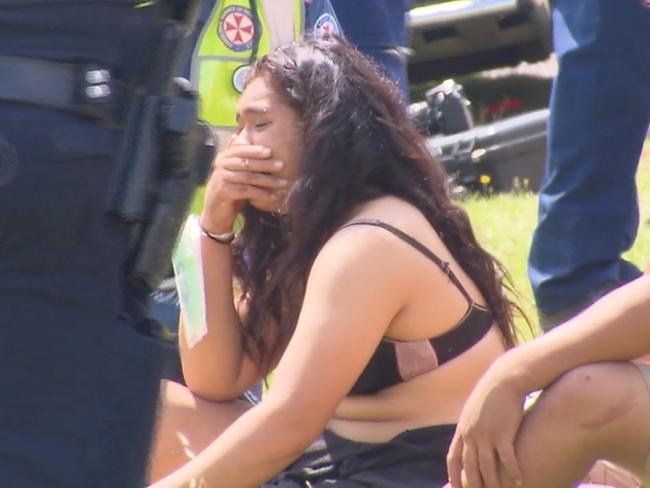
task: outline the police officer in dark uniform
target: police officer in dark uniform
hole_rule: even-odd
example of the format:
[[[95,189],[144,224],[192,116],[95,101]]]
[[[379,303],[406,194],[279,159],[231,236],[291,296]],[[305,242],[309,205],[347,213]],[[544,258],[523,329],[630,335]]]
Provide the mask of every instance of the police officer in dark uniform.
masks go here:
[[[406,21],[406,14],[414,2],[410,0],[330,0],[333,6],[347,39],[358,47],[360,51],[372,58],[385,72],[387,77],[397,83],[406,101],[410,100],[406,65],[409,42],[408,31]]]
[[[124,488],[143,486],[158,396],[160,353],[158,342],[147,336],[144,300],[156,278],[133,279],[132,270],[138,268],[136,242],[146,242],[144,219],[129,213],[124,200],[138,195],[124,186],[132,175],[151,191],[161,170],[154,166],[143,172],[128,166],[136,160],[151,161],[159,140],[147,120],[160,119],[161,95],[172,76],[166,60],[173,59],[176,41],[191,21],[192,2],[116,0],[0,0],[0,397],[0,485],[13,488]],[[145,115],[136,113],[136,101]],[[147,203],[147,213],[156,210]]]

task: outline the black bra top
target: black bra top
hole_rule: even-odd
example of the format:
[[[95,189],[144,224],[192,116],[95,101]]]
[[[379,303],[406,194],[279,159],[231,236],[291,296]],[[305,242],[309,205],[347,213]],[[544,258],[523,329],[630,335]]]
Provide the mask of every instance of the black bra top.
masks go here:
[[[469,305],[466,313],[460,321],[451,329],[439,336],[418,341],[398,341],[385,338],[380,343],[360,376],[348,394],[354,395],[361,394],[371,394],[432,370],[464,353],[481,340],[493,325],[493,317],[490,311],[484,307],[475,303],[450,268],[449,263],[442,260],[424,245],[406,233],[386,223],[376,220],[355,220],[341,227],[343,228],[355,225],[368,225],[380,227],[390,232],[416,249],[436,264],[448,277],[466,299]]]

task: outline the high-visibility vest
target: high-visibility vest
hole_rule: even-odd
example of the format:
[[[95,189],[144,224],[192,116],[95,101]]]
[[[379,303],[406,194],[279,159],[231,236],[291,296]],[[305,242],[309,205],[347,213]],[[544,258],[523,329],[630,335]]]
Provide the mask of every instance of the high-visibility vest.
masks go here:
[[[236,125],[235,117],[237,102],[241,93],[249,68],[255,57],[260,57],[276,47],[300,38],[305,28],[305,6],[303,0],[221,0],[216,2],[200,34],[193,53],[190,78],[194,87],[199,92],[201,99],[201,117],[212,125],[219,136],[220,148],[224,145]],[[340,27],[333,13],[322,12],[313,28],[328,31],[340,32]]]

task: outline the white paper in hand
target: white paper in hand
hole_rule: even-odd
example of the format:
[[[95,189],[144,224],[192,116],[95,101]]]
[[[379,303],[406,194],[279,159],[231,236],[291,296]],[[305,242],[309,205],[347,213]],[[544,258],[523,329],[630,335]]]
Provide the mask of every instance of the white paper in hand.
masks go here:
[[[193,214],[189,216],[184,225],[172,259],[184,328],[187,345],[191,348],[199,342],[207,333],[206,311],[200,237],[200,228],[197,215]]]

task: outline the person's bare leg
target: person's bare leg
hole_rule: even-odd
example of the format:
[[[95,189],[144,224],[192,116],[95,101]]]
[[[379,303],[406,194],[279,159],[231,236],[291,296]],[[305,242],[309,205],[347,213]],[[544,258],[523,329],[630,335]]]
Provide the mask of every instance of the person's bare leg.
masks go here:
[[[567,373],[543,393],[537,403],[526,415],[516,441],[516,454],[522,468],[525,488],[571,488],[582,480],[596,459],[607,459],[639,475],[643,472],[650,448],[650,397],[647,386],[636,367],[626,363],[603,363],[579,367]]]
[[[152,451],[150,467],[150,481],[154,482],[177,469],[194,457],[216,438],[231,424],[247,410],[252,406],[248,403],[240,400],[220,403],[205,400],[192,394],[188,388],[173,382],[164,382],[162,389],[162,403],[156,436]]]

